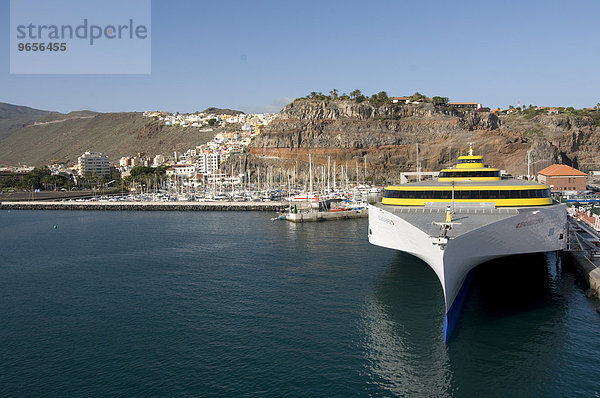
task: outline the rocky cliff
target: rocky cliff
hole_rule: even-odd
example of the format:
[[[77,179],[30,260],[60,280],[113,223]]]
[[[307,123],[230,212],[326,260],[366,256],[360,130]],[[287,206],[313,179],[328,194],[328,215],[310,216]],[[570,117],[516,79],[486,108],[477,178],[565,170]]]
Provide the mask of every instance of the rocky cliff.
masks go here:
[[[326,164],[329,158],[338,165],[349,165],[351,173],[357,163],[362,168],[366,157],[368,175],[377,179],[384,178],[388,181],[396,181],[401,171],[414,171],[416,167],[416,143],[420,146],[419,158],[423,170],[437,170],[455,163],[457,156],[466,152],[469,142],[473,142],[477,153],[484,155],[487,164],[506,170],[515,175],[525,174],[527,170],[527,151],[532,150],[536,170],[555,162],[573,162],[580,157],[583,144],[596,129],[585,120],[564,121],[545,116],[539,124],[547,123],[547,133],[542,127],[542,134],[531,134],[532,126],[523,126],[489,112],[463,111],[427,103],[415,105],[394,104],[374,105],[367,102],[296,100],[285,107],[276,119],[253,142],[248,154],[243,159],[247,168],[268,167],[289,169],[295,167],[303,169],[310,153],[317,164]],[[535,121],[535,128],[540,128]]]
[[[600,128],[592,116],[571,116],[563,114],[555,115],[545,114],[530,118],[517,115],[505,115],[501,117],[501,130],[509,134],[519,134],[531,145],[532,155],[535,162],[542,164],[549,163],[544,161],[547,156],[560,163],[567,164],[585,171],[596,170],[600,169],[600,155],[597,151],[600,147]]]

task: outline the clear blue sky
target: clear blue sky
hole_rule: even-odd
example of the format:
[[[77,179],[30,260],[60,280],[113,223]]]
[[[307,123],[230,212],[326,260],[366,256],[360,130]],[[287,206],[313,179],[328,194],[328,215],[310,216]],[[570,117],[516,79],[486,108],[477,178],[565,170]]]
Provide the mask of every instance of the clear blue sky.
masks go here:
[[[344,93],[358,88],[368,95],[382,90],[396,96],[420,92],[430,96],[443,95],[457,101],[476,101],[492,107],[525,104],[588,107],[600,102],[599,1],[512,1],[491,3],[482,1],[288,1],[204,1],[152,0],[152,74],[146,75],[9,75],[9,0],[0,0],[0,14],[2,29],[0,36],[0,101],[65,112],[73,110],[120,111],[160,110],[190,112],[210,106],[227,107],[249,111],[277,111],[289,100],[313,91],[329,92],[333,87]]]

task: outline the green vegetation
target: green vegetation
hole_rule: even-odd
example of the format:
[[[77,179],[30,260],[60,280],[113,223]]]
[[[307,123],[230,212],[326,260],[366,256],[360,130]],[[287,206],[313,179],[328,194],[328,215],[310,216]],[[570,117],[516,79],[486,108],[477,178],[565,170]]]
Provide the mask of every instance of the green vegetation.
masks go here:
[[[433,104],[438,105],[447,105],[449,101],[449,98],[447,97],[433,96],[432,99]]]
[[[370,96],[365,95],[358,89],[353,90],[348,94],[344,93],[340,94],[338,90],[334,88],[329,93],[329,95],[314,91],[310,93],[305,97],[296,98],[296,101],[306,100],[321,101],[351,100],[357,103],[368,101],[368,102],[376,105],[380,105],[393,103],[393,97],[389,97],[386,91],[381,91]],[[413,95],[405,97],[413,101],[417,101],[431,103],[435,105],[446,106],[450,98],[446,97],[436,96],[430,98],[416,91]]]
[[[74,183],[70,176],[62,175],[52,175],[50,170],[46,167],[42,168],[35,168],[30,172],[26,174],[20,174],[12,173],[7,175],[3,175],[0,179],[0,187],[3,191],[11,189],[20,190],[33,190],[37,189],[44,190],[56,190],[61,188],[68,189],[73,187]]]
[[[167,177],[166,174],[167,166],[152,167],[140,166],[136,166],[130,171],[130,175],[121,181],[123,187],[127,187],[133,190],[139,189],[143,191],[147,189],[156,189],[162,182],[166,181]]]
[[[529,130],[524,133],[523,134],[524,137],[528,138],[543,137],[544,135],[543,129],[540,125],[540,127],[536,127]]]
[[[165,166],[153,167],[139,166],[135,166],[130,172],[130,176],[126,177],[125,181],[131,182],[144,183],[148,181],[162,181],[166,179],[166,173],[167,167]]]
[[[384,91],[380,91],[379,93],[375,94],[372,95],[369,101],[374,104],[380,104],[391,103],[392,99],[388,97],[387,93]]]
[[[531,107],[527,109],[522,111],[521,114],[524,118],[528,119],[532,119],[537,116],[547,113],[547,109],[540,109],[536,110],[534,106],[534,108],[531,108]]]
[[[79,188],[90,189],[99,189],[105,186],[108,181],[108,179],[95,173],[86,172],[82,175],[76,177],[77,185]]]
[[[412,101],[420,101],[431,102],[432,99],[418,92],[416,92],[410,97]]]
[[[588,117],[592,119],[597,126],[600,125],[600,112],[598,104],[594,109],[576,109],[572,107],[556,107],[559,115],[563,115],[569,117]],[[530,120],[534,118],[548,113],[548,108],[535,109],[539,107],[532,105],[528,105],[530,106],[518,112],[511,114],[514,116],[520,115],[526,119]]]

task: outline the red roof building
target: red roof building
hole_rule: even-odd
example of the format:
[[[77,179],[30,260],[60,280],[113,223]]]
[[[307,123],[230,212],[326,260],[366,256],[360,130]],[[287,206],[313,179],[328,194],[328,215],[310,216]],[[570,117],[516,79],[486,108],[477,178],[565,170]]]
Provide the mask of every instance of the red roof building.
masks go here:
[[[538,171],[538,180],[550,187],[551,191],[559,192],[568,191],[584,191],[587,187],[587,174],[576,169],[566,165],[555,164]]]

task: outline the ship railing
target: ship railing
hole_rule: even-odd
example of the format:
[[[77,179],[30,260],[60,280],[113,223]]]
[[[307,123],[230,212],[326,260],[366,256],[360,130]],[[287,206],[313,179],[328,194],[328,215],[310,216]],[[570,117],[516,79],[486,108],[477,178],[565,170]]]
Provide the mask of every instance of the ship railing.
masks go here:
[[[454,213],[454,214],[479,215],[516,215],[520,213],[517,209],[503,208],[472,208],[456,207]],[[385,209],[393,213],[410,214],[431,214],[446,213],[446,208],[428,208],[420,206],[409,207],[410,206],[390,206]]]

